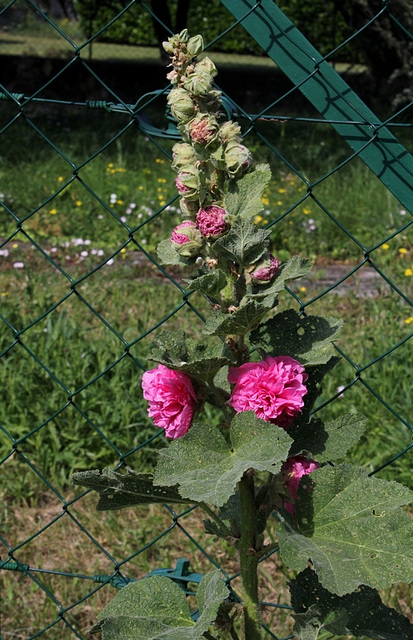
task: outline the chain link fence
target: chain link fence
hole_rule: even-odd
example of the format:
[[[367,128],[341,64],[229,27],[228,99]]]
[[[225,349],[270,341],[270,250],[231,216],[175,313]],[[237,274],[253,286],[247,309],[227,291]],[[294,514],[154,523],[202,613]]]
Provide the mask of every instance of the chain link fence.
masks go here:
[[[0,358],[2,381],[0,408],[0,464],[3,523],[0,544],[3,601],[0,638],[86,638],[97,613],[122,585],[157,570],[182,584],[188,593],[211,566],[219,567],[237,599],[238,567],[230,549],[220,550],[205,533],[198,510],[174,511],[169,505],[95,515],[96,496],[70,487],[70,473],[76,469],[129,466],[147,471],[164,441],[162,433],[151,425],[140,397],[140,375],[150,364],[146,357],[157,330],[169,325],[200,336],[206,303],[186,287],[180,273],[164,269],[157,260],[155,245],[168,235],[179,214],[170,168],[171,146],[179,137],[166,109],[165,67],[151,53],[133,66],[91,63],[89,51],[97,34],[78,44],[34,2],[28,0],[37,20],[65,46],[65,57],[52,59],[46,52],[31,52],[36,64],[27,67],[23,59],[0,72],[1,209],[0,214]],[[406,147],[411,139],[411,106],[407,100],[379,119],[351,87],[361,87],[365,77],[356,73],[343,79],[333,67],[335,55],[348,41],[322,57],[271,0],[222,0],[231,26],[205,47],[217,64],[227,117],[240,121],[246,143],[257,158],[271,162],[274,175],[264,216],[255,222],[273,230],[273,252],[288,257],[296,244],[316,260],[314,276],[287,289],[288,303],[306,314],[326,309],[347,319],[347,333],[337,349],[341,359],[336,379],[324,390],[318,410],[330,414],[356,409],[361,398],[372,420],[362,445],[354,454],[372,472],[408,483],[412,449],[411,396],[412,261],[413,159]],[[261,563],[267,637],[290,639],[286,588],[277,576],[275,555]],[[258,61],[214,55],[214,46],[241,25],[267,55]],[[412,38],[388,1],[350,38],[354,47],[364,32],[385,19],[396,25],[402,38]],[[126,7],[158,19],[149,4],[132,0]],[[13,0],[0,8],[2,21],[18,6]],[[377,178],[368,184],[364,167]],[[362,224],[358,219],[357,207],[366,212]]]

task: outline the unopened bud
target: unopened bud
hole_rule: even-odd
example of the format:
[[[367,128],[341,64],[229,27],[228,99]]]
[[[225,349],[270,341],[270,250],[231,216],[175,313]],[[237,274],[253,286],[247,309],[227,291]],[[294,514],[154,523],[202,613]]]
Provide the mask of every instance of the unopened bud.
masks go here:
[[[182,166],[190,164],[195,164],[197,157],[196,153],[191,144],[183,143],[178,143],[173,146],[172,151],[173,161],[171,165],[172,169],[179,170]]]
[[[179,122],[186,122],[194,116],[194,104],[187,91],[182,88],[173,88],[169,94],[167,99],[170,106],[173,117]]]
[[[279,262],[273,255],[268,252],[267,251],[257,264],[251,274],[251,279],[253,283],[258,284],[263,284],[271,282],[274,278],[278,272]]]
[[[171,236],[171,241],[178,253],[183,257],[188,258],[197,256],[201,250],[204,240],[200,232],[197,228],[194,222],[188,220],[175,227]]]
[[[252,163],[252,156],[248,148],[241,144],[235,142],[228,145],[225,151],[225,158],[228,174],[232,177],[239,176],[246,172]]]
[[[241,129],[238,123],[230,121],[227,121],[221,125],[219,134],[221,139],[224,144],[231,142],[239,143],[241,140]]]
[[[189,54],[194,57],[195,56],[199,55],[203,50],[204,46],[203,39],[201,35],[197,35],[190,38],[189,39],[187,43],[187,49]]]
[[[178,192],[180,195],[184,195],[186,199],[193,200],[198,200],[201,190],[201,176],[197,168],[193,165],[184,165],[181,169],[175,181]]]

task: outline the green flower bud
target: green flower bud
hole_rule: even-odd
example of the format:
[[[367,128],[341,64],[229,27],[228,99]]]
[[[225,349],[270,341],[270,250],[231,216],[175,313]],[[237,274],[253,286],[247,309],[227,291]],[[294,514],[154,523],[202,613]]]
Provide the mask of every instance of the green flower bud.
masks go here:
[[[252,163],[252,156],[248,148],[243,145],[233,141],[232,143],[228,144],[225,151],[225,160],[229,176],[234,177],[238,177],[247,171]]]
[[[185,198],[181,198],[180,203],[180,207],[183,214],[191,218],[195,218],[196,215],[199,209],[199,201],[197,200],[188,200]]]
[[[173,161],[171,165],[172,169],[179,171],[181,167],[190,164],[194,164],[197,160],[197,155],[192,145],[185,143],[176,143],[172,149]]]
[[[208,74],[212,83],[213,78],[218,74],[217,69],[215,65],[210,58],[206,57],[196,63],[194,71],[197,73]]]
[[[187,43],[187,49],[189,54],[194,57],[198,55],[203,51],[204,45],[203,39],[201,35],[197,35],[190,38],[189,39]]]
[[[170,91],[167,101],[170,105],[172,114],[176,120],[185,122],[191,119],[194,115],[194,104],[187,91],[182,88],[175,88]]]
[[[184,89],[196,96],[206,96],[211,88],[212,79],[208,73],[204,72],[191,72],[187,77],[184,82]]]
[[[202,188],[202,177],[197,168],[193,165],[183,165],[181,168],[175,180],[175,183],[179,194],[183,196],[188,200],[196,200],[200,199]]]
[[[221,125],[219,134],[221,139],[224,144],[232,142],[240,143],[241,139],[241,129],[238,123],[230,121],[227,121]]]

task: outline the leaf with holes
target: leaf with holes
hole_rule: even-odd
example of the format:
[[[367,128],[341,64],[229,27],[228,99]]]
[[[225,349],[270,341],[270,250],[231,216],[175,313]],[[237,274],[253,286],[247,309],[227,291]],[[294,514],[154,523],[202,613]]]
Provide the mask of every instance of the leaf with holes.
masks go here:
[[[233,365],[235,361],[232,353],[225,343],[220,342],[212,345],[203,343],[199,343],[187,336],[184,331],[162,331],[154,339],[154,345],[148,357],[148,359],[162,364],[171,369],[175,369],[205,380],[205,378],[212,379],[221,368],[226,365]]]
[[[154,485],[169,486],[179,485],[179,491],[182,497],[199,502],[205,502],[219,507],[224,505],[234,492],[236,485],[244,473],[250,468],[260,471],[280,472],[282,462],[286,460],[292,441],[285,431],[277,426],[257,418],[252,411],[238,413],[232,420],[230,431],[231,447],[217,427],[204,424],[194,424],[185,436],[172,442],[168,447],[160,451],[160,457],[155,472]]]
[[[308,568],[294,578],[289,585],[291,596],[291,604],[294,610],[293,618],[295,619],[294,634],[300,640],[317,640],[322,630],[340,636],[344,635],[365,636],[374,640],[413,640],[413,626],[406,617],[383,604],[376,590],[366,586],[362,586],[355,592],[341,597],[331,593],[322,587],[314,571]]]
[[[182,498],[176,489],[154,486],[152,474],[138,473],[127,466],[123,473],[108,468],[101,470],[93,470],[74,473],[71,478],[74,484],[92,489],[97,492],[100,496],[97,506],[97,511],[115,510],[140,504],[159,503],[188,503],[189,501]]]
[[[316,316],[300,316],[294,309],[289,309],[268,320],[256,329],[251,335],[251,342],[253,346],[260,348],[274,356],[287,354],[296,359],[303,365],[318,365],[327,363],[335,353],[333,342],[338,338],[343,322],[333,318],[327,318]]]
[[[92,631],[103,631],[103,640],[160,640],[200,640],[216,618],[220,604],[228,595],[228,590],[219,572],[215,571],[205,575],[202,579],[197,591],[197,597],[200,614],[196,622],[192,620],[188,603],[185,593],[180,586],[167,577],[153,576],[131,583],[123,588],[98,616],[98,623]]]
[[[338,595],[349,593],[364,584],[378,589],[387,587],[396,582],[411,582],[413,578],[413,530],[411,518],[399,507],[413,501],[413,492],[396,482],[386,482],[375,477],[369,477],[364,470],[351,465],[342,464],[334,467],[326,466],[315,471],[301,479],[295,504],[296,524],[286,515],[279,527],[278,538],[282,560],[292,569],[303,570],[310,559],[323,587]]]
[[[321,463],[340,459],[344,457],[349,449],[358,441],[364,432],[367,419],[362,415],[358,413],[350,413],[326,423],[316,418],[305,424],[293,424],[289,430],[289,434],[294,440],[291,450],[290,455],[295,456],[302,454],[315,459]]]

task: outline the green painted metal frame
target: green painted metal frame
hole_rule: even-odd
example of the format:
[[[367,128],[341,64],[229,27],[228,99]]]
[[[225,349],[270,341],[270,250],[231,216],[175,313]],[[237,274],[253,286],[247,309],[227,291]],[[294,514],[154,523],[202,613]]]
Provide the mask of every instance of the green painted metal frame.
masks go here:
[[[243,26],[269,56],[320,113],[327,120],[336,122],[331,125],[354,151],[397,198],[406,209],[413,213],[413,157],[382,122],[376,116],[276,5],[272,0],[221,0],[222,3]]]

